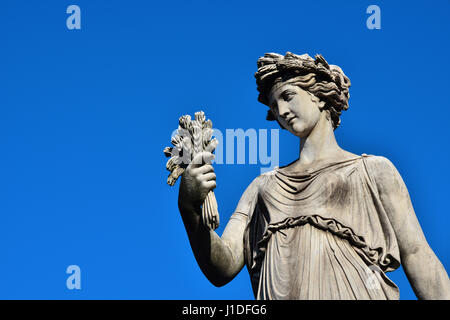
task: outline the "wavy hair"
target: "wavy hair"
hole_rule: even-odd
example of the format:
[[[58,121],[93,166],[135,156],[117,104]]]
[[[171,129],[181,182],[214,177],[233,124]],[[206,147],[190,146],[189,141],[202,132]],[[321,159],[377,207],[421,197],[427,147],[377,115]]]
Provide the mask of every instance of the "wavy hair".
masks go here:
[[[285,56],[274,53],[267,53],[262,57],[259,58],[257,63],[258,69],[255,75],[257,86],[259,92],[258,101],[269,106],[268,98],[270,91],[275,84],[283,83],[287,83],[298,86],[318,98],[325,103],[323,110],[328,110],[330,114],[334,130],[340,125],[340,118],[342,111],[348,109],[349,91],[351,84],[349,79],[339,67],[335,65],[329,65],[325,59],[320,55],[316,55],[314,60],[308,54],[298,55],[288,52]],[[275,116],[270,109],[267,115],[267,120],[276,120]]]

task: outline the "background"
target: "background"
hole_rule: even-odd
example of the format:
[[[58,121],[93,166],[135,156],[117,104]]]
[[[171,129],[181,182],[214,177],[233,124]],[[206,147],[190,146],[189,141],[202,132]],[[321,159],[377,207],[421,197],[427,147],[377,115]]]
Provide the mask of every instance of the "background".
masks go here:
[[[258,57],[267,52],[322,53],[330,64],[338,64],[352,81],[350,107],[343,115],[341,127],[335,132],[340,145],[351,152],[381,155],[390,159],[402,175],[409,190],[416,212],[429,243],[445,267],[450,271],[450,254],[448,202],[449,126],[448,81],[450,48],[449,1],[282,1],[172,1],[168,3],[143,1],[2,1],[0,5],[0,66],[0,144],[0,299],[254,299],[246,268],[226,287],[216,288],[203,276],[194,259],[177,207],[178,184],[169,188],[162,149],[170,144],[170,133],[178,126],[178,116],[203,109],[218,130],[277,128],[277,123],[265,121],[267,108],[258,102],[254,74]],[[261,164],[251,165],[215,165],[218,185],[216,191],[221,217],[221,234],[243,191],[260,172]],[[286,131],[280,131],[280,166],[293,161],[298,155],[298,141]],[[402,299],[416,299],[401,268],[387,275],[399,286]],[[81,7],[81,30],[68,30],[66,9],[71,3]],[[381,8],[381,30],[368,30],[366,8],[373,3]],[[81,290],[68,290],[66,268],[73,264],[81,267]]]

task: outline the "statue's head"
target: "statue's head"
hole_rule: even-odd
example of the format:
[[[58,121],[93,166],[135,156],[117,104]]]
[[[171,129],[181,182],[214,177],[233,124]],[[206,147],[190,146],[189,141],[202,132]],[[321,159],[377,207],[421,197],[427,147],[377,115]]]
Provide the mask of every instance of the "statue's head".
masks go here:
[[[322,117],[326,118],[334,130],[339,126],[342,110],[348,110],[350,80],[338,66],[328,64],[321,55],[316,55],[315,60],[306,54],[300,56],[289,52],[284,56],[270,52],[257,60],[258,70],[255,74],[259,95],[258,100],[270,108],[267,115],[267,120],[277,120],[281,127],[300,137],[307,136]]]

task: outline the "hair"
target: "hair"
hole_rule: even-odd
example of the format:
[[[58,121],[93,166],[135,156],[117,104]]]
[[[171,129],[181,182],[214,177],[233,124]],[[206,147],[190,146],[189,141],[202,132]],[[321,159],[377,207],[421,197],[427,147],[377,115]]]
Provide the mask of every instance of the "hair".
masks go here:
[[[258,69],[255,75],[257,86],[259,92],[258,101],[270,107],[268,99],[271,90],[274,85],[283,83],[287,83],[298,86],[318,98],[325,103],[322,110],[328,110],[335,130],[340,124],[340,118],[342,111],[348,109],[349,91],[351,84],[349,79],[339,67],[335,65],[329,65],[325,59],[320,55],[316,55],[314,60],[308,54],[298,55],[288,52],[285,56],[274,53],[266,53],[264,57],[260,57],[257,62]],[[267,120],[277,120],[271,109],[267,115]]]

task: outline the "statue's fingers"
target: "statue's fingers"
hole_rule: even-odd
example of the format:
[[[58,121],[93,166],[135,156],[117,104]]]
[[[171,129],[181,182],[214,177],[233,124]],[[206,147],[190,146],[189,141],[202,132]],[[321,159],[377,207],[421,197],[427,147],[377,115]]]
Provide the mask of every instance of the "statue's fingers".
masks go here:
[[[205,180],[203,181],[214,181],[216,180],[216,176],[215,173],[211,172],[209,173],[204,174],[202,178]]]
[[[215,180],[212,180],[204,182],[204,187],[209,190],[211,191],[212,190],[215,188],[216,188],[216,182]]]
[[[202,166],[195,169],[194,170],[199,173],[202,174],[211,173],[209,172],[214,172],[214,167],[213,169],[212,165],[206,164],[204,165],[202,165]]]

